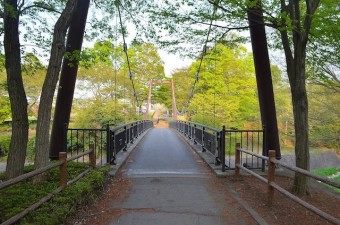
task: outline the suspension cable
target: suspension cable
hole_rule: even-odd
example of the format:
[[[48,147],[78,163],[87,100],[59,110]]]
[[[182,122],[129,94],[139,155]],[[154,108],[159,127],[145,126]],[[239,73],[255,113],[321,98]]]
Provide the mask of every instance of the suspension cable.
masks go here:
[[[202,52],[201,54],[199,66],[196,73],[195,80],[190,93],[187,101],[182,110],[182,114],[185,113],[189,105],[192,98],[193,98],[195,89],[199,79],[200,72],[202,65],[204,57],[206,54],[207,48],[207,44],[209,40],[210,33],[212,28],[213,21],[218,7],[214,6],[214,9],[210,20],[209,27],[204,45],[203,46]]]
[[[116,4],[118,11],[120,23],[122,33],[123,41],[124,52],[126,57],[128,68],[129,73],[129,77],[131,81],[133,89],[133,92],[136,102],[137,107],[139,104],[137,93],[136,91],[134,82],[131,69],[129,58],[128,54],[126,41],[125,38],[125,32],[123,26],[121,15],[121,12],[119,6],[120,1],[119,3]]]
[[[214,91],[213,108],[213,127],[216,127],[216,84],[217,74],[216,76],[217,70],[217,39],[215,35],[215,45],[214,49],[215,54],[213,55],[215,55],[214,60]]]

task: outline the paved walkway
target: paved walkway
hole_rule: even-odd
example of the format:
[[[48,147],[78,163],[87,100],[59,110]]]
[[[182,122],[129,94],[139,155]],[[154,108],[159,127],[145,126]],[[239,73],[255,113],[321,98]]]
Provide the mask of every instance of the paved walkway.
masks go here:
[[[222,191],[214,181],[215,177],[211,173],[205,166],[203,162],[174,131],[168,128],[152,128],[138,145],[122,171],[124,176],[128,178],[132,184],[129,192],[126,197],[122,202],[112,203],[112,209],[123,209],[127,212],[113,219],[107,224],[116,225],[195,225],[199,224],[206,225],[237,224],[242,225],[257,224],[240,206]]]

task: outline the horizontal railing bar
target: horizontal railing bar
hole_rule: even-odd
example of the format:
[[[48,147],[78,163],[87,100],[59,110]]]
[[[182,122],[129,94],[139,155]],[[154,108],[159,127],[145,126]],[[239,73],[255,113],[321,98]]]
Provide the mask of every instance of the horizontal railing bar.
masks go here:
[[[267,179],[252,171],[247,168],[244,167],[239,164],[236,164],[236,167],[241,168],[239,169],[245,170],[245,171],[259,179],[265,183],[268,183],[268,180]]]
[[[119,129],[126,128],[124,127],[130,128],[137,125],[142,124],[150,120],[140,120],[138,121],[137,121],[125,124],[120,125],[112,128],[112,129],[110,130],[115,131]],[[131,127],[128,127],[129,126]]]
[[[68,186],[74,183],[84,176],[85,175],[92,170],[92,167],[87,168],[85,171],[84,171],[78,175],[78,176],[71,180],[67,182],[67,186]]]
[[[259,154],[255,153],[245,149],[239,148],[236,149],[239,150],[241,152],[243,152],[253,156],[255,156],[262,159],[267,160],[269,160],[269,158],[265,156],[263,156]]]
[[[9,186],[13,185],[22,181],[30,178],[37,175],[45,172],[51,169],[59,166],[63,164],[63,162],[57,162],[52,164],[41,168],[24,174],[17,177],[0,183],[0,189],[2,189]]]
[[[88,128],[69,128],[66,130],[71,131],[106,131],[106,129],[102,129]]]
[[[226,129],[226,132],[263,132],[263,130],[238,130]]]
[[[270,160],[274,163],[288,169],[313,178],[322,182],[338,188],[340,188],[340,183],[328,178],[317,175],[303,169],[293,166],[288,165],[279,161],[275,159],[274,160]]]
[[[270,185],[271,186],[281,193],[283,194],[292,200],[296,202],[306,208],[315,213],[321,217],[334,224],[340,224],[340,220],[324,212],[312,205],[302,200],[296,196],[292,194],[275,183],[271,182]]]
[[[87,155],[93,151],[93,149],[91,149],[87,151],[71,157],[66,159],[67,162],[77,159],[83,156]]]
[[[0,189],[13,185],[22,181],[28,179],[37,175],[48,171],[49,170],[59,166],[63,164],[63,162],[57,162],[52,164],[36,170],[24,174],[12,179],[0,183]],[[67,162],[70,161],[71,161],[86,155],[93,151],[94,150],[90,150],[88,151],[75,156],[68,158],[67,157]]]
[[[193,122],[181,121],[177,121],[180,123],[184,124],[188,124],[190,127],[190,125],[194,125],[198,126],[197,125],[203,128],[204,126],[204,128],[212,130],[216,132],[217,132],[221,131],[215,128],[203,125],[198,123]]]

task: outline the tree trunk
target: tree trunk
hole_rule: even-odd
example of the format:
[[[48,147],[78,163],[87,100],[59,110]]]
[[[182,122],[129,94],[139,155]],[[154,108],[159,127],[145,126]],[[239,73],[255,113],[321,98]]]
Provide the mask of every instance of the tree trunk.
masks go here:
[[[279,138],[277,122],[275,102],[273,88],[272,79],[269,56],[267,44],[267,40],[263,18],[262,5],[257,6],[252,8],[248,8],[247,11],[251,41],[252,46],[256,78],[258,94],[261,116],[261,120],[262,124],[265,128],[265,139],[263,155],[269,156],[268,155],[269,150],[275,150],[277,159],[281,159],[281,155]]]
[[[294,64],[294,68],[295,76],[289,76],[291,88],[292,96],[292,101],[294,118],[295,134],[295,146],[296,166],[303,169],[308,170],[310,169],[309,140],[308,112],[308,103],[305,79],[306,81],[305,66],[305,50],[299,45],[295,51]],[[309,179],[304,175],[297,173],[295,173],[294,183],[293,188],[293,192],[299,195],[309,194]]]
[[[51,114],[53,99],[59,75],[61,65],[62,61],[65,51],[65,39],[67,30],[70,24],[71,20],[73,14],[76,9],[78,0],[69,0],[66,5],[65,8],[56,23],[54,29],[53,40],[51,50],[51,54],[49,63],[45,79],[43,86],[42,91],[38,113],[37,130],[36,141],[35,164],[36,169],[46,166],[48,162],[49,158],[49,134],[50,126]]]
[[[59,152],[63,151],[66,135],[65,131],[68,127],[71,110],[77,74],[79,61],[76,56],[76,58],[72,60],[68,59],[64,60],[60,77],[60,82],[59,84],[61,88],[58,91],[55,109],[55,113],[54,117],[52,130],[51,135],[50,158],[53,159],[57,159]],[[77,12],[74,15],[70,27],[67,39],[67,52],[73,53],[74,52],[80,52],[82,45],[86,23],[90,0],[79,0]]]
[[[291,39],[289,39],[287,30],[282,30],[280,31],[282,43],[286,58],[287,68],[287,72],[291,88],[293,109],[295,132],[295,146],[296,166],[303,169],[310,170],[309,139],[308,114],[308,102],[306,88],[306,68],[305,63],[308,38],[311,27],[313,17],[319,5],[320,0],[306,1],[306,8],[305,17],[301,17],[301,5],[300,1],[296,1],[290,0],[288,6],[285,0],[281,0],[281,7],[282,13],[286,13],[290,18],[294,29],[290,31],[292,34]],[[309,194],[309,179],[305,176],[298,173],[295,173],[293,192],[299,195]]]
[[[4,23],[4,37],[5,59],[5,64],[7,75],[7,79],[8,91],[11,105],[12,115],[12,135],[10,144],[10,148],[7,161],[6,174],[7,179],[15,177],[22,174],[24,166],[26,154],[26,150],[28,138],[28,128],[27,101],[26,94],[24,89],[21,71],[21,59],[19,37],[19,15],[17,9],[17,0],[6,0],[4,4],[7,4],[5,8]]]

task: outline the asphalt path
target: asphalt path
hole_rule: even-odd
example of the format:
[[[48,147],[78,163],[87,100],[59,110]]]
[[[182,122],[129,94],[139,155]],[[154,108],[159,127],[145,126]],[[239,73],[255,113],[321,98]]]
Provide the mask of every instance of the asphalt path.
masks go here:
[[[123,201],[111,204],[113,209],[124,209],[126,213],[112,219],[108,224],[115,225],[195,225],[200,224],[205,225],[236,224],[257,224],[253,219],[243,215],[244,212],[235,211],[239,207],[229,203],[232,201],[216,186],[212,180],[214,176],[204,165],[204,163],[176,133],[176,132],[168,128],[154,128],[149,131],[138,145],[122,170],[124,176],[128,178],[132,184],[129,192]]]

